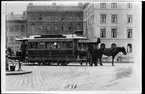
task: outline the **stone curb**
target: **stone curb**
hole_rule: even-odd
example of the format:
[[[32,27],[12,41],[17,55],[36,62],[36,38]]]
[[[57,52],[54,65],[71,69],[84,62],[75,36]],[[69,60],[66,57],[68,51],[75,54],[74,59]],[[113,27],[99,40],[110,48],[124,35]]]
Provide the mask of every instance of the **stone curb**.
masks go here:
[[[6,75],[20,75],[25,74],[32,73],[32,71],[27,71],[23,70],[21,71],[8,71],[7,70]]]

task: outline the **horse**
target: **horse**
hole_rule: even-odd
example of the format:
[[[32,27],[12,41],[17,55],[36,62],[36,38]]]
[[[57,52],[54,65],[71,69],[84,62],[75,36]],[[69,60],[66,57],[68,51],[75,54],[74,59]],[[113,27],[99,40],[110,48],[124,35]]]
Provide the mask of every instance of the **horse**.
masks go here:
[[[114,59],[116,55],[120,52],[122,52],[125,56],[127,54],[125,48],[126,47],[117,47],[113,48],[108,48],[100,49],[102,48],[98,49],[97,57],[97,61],[99,57],[100,65],[103,66],[102,62],[101,58],[102,60],[102,55],[111,56],[112,56],[112,66],[114,66]]]

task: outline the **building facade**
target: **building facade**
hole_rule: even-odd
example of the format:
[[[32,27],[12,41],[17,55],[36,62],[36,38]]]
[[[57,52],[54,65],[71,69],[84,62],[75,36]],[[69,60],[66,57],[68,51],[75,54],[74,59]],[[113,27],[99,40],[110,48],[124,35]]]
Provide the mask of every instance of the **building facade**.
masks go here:
[[[6,41],[7,47],[9,47],[14,51],[12,52],[17,52],[15,51],[19,50],[20,46],[21,43],[17,41],[15,41],[15,37],[21,37],[19,36],[26,37],[26,17],[25,12],[22,14],[15,14],[12,12],[11,14],[6,17],[7,18],[6,23],[6,33],[7,37],[6,35]]]
[[[78,3],[78,6],[65,6],[53,4],[53,5],[46,6],[42,6],[34,5],[31,3],[29,4],[28,5],[26,11],[21,14],[17,14],[11,13],[11,14],[7,16],[6,23],[7,26],[6,31],[6,36],[7,34],[6,41],[7,47],[10,47],[15,53],[20,47],[20,42],[16,41],[15,42],[15,37],[19,36],[24,37],[28,37],[32,35],[49,35],[68,34],[72,34],[76,31],[82,31],[83,29],[83,10]]]
[[[27,7],[27,36],[41,34],[55,35],[58,34],[71,34],[75,32],[73,31],[79,30],[83,30],[83,9],[78,6],[61,6],[53,4],[54,5],[46,6],[41,6],[30,4]]]
[[[126,55],[128,56],[132,58],[133,58],[134,50],[134,43],[135,35],[138,30],[139,33],[141,24],[140,23],[141,17],[140,13],[141,7],[140,8],[141,4],[138,2],[101,2],[97,2],[93,3],[88,3],[84,4],[83,9],[84,9],[83,13],[84,29],[84,35],[88,37],[89,38],[95,37],[99,37],[101,38],[101,42],[105,44],[105,46],[109,48],[112,44],[116,44],[116,46],[120,47],[124,46],[125,47],[128,54]]]

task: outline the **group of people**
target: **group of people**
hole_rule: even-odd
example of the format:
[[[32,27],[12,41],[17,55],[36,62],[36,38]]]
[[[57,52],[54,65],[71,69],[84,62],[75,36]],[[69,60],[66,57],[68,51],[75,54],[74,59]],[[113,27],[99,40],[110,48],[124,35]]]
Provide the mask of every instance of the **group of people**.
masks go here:
[[[98,66],[98,62],[97,64],[98,59],[102,57],[102,56],[105,51],[105,44],[101,44],[100,47],[101,48],[98,48],[98,44],[93,44],[95,45],[91,45],[88,47],[89,57],[89,61],[91,64],[89,65],[91,65],[95,64],[93,65]],[[109,51],[114,50],[115,52],[116,47],[117,46],[113,44],[112,46],[111,44],[111,50]],[[100,65],[103,66],[102,62],[100,60]]]
[[[9,64],[8,61],[9,63],[8,58],[9,58],[13,59],[11,58],[15,56],[12,55],[14,54],[11,48],[6,46],[7,47],[6,50],[6,71],[10,70],[9,69],[8,65],[9,67]],[[25,41],[23,41],[20,48],[20,53],[22,53],[18,55],[22,57],[21,60],[25,60],[27,48],[27,44],[25,44]],[[16,51],[16,55],[17,57],[17,53]],[[11,60],[11,62],[12,62],[12,61]]]
[[[90,61],[89,61],[91,66],[94,64],[95,66],[99,65],[97,64],[98,58],[98,45],[90,45],[89,49],[88,47],[89,56],[89,60],[92,60]],[[101,63],[101,65],[102,65],[102,64]]]
[[[19,50],[21,51],[17,51],[21,53],[20,55],[21,55],[24,60],[26,55],[27,49],[27,45],[24,40],[23,42],[22,40],[22,43]],[[6,56],[13,56],[14,53],[13,52],[9,46],[7,49],[6,47]],[[17,56],[17,53],[16,54]]]

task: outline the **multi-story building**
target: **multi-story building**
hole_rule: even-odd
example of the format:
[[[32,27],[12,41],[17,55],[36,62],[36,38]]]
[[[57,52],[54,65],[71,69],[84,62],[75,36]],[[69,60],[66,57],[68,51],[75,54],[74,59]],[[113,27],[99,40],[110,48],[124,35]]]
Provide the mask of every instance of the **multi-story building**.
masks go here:
[[[27,36],[41,34],[46,34],[50,35],[59,34],[71,34],[75,32],[73,31],[79,30],[83,30],[83,9],[78,6],[63,6],[54,4],[52,5],[47,6],[33,5],[31,2],[27,7]]]
[[[20,47],[20,42],[16,41],[15,42],[15,37],[20,36],[25,37],[26,35],[26,16],[25,12],[22,14],[15,14],[12,12],[11,14],[7,15],[6,20],[7,18],[6,23],[6,41],[7,47],[10,47],[15,53]]]
[[[84,28],[84,35],[85,35],[90,39],[93,37],[99,37],[101,38],[101,42],[105,44],[107,48],[108,47],[111,47],[112,44],[116,44],[116,46],[123,46],[125,47],[129,57],[133,57],[134,49],[134,43],[135,35],[138,30],[139,33],[141,29],[140,28],[141,24],[140,23],[141,17],[140,13],[141,7],[140,8],[141,4],[138,2],[95,2],[91,3],[91,2],[83,5],[83,10],[84,8],[83,14]]]

